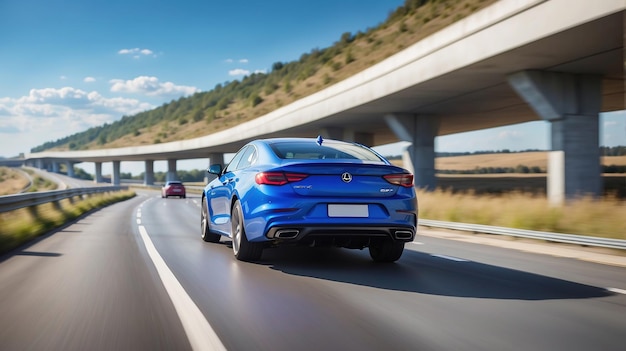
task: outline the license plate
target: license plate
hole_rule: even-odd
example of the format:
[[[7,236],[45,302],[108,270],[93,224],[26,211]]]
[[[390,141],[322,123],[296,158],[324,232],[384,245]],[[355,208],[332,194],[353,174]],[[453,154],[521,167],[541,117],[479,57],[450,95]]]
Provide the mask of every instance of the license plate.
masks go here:
[[[328,204],[328,217],[354,217],[365,218],[369,216],[368,205],[343,204]]]
[[[179,192],[182,190],[180,189],[173,189],[174,192]]]

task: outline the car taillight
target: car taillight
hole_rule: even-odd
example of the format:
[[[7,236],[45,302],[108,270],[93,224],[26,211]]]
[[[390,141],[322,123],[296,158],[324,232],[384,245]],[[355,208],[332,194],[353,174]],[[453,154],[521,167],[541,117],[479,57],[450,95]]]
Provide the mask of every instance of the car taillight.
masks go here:
[[[305,174],[298,173],[276,172],[261,172],[256,174],[255,178],[256,184],[277,185],[283,185],[291,182],[295,182],[300,181],[304,179],[309,175]]]
[[[413,185],[414,176],[411,174],[387,174],[389,175],[384,175],[383,178],[388,182],[395,185],[399,185],[405,187],[412,187]]]

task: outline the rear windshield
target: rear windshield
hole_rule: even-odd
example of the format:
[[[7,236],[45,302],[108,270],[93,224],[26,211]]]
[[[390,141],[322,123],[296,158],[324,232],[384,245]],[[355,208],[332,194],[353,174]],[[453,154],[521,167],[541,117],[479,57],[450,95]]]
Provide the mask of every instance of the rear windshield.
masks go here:
[[[367,161],[382,161],[379,156],[366,148],[358,145],[350,144],[328,142],[321,145],[309,142],[280,142],[271,144],[272,149],[279,158],[284,159],[355,159]]]

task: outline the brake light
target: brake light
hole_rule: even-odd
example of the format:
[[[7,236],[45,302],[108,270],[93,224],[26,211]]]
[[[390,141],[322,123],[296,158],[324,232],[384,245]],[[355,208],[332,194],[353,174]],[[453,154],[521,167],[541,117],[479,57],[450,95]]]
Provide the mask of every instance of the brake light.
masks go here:
[[[392,174],[384,175],[383,178],[388,182],[395,185],[399,185],[405,187],[411,187],[413,186],[414,176],[411,174],[406,173],[408,174]]]
[[[309,175],[299,173],[277,172],[261,172],[256,174],[255,178],[256,184],[277,185],[282,185],[293,182],[297,182],[304,179]]]

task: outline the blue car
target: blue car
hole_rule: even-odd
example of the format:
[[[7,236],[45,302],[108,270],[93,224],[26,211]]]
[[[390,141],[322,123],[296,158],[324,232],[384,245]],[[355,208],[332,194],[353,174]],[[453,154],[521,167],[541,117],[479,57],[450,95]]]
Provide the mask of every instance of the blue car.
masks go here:
[[[319,138],[278,138],[252,141],[239,150],[225,168],[219,164],[212,164],[207,172],[218,176],[204,187],[202,196],[201,219],[201,238],[208,242],[219,242],[222,236],[231,237],[235,258],[244,261],[255,261],[260,259],[264,249],[284,245],[335,246],[353,249],[368,248],[371,258],[378,262],[394,262],[401,257],[406,242],[414,241],[417,224],[417,203],[412,174],[394,165],[373,150],[360,144],[333,140]]]

